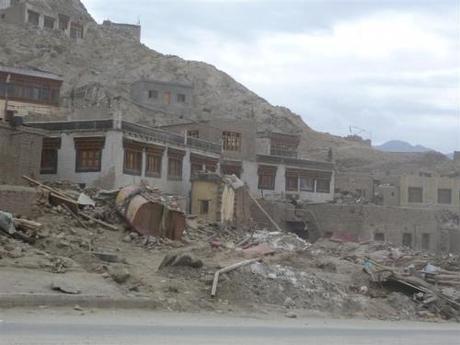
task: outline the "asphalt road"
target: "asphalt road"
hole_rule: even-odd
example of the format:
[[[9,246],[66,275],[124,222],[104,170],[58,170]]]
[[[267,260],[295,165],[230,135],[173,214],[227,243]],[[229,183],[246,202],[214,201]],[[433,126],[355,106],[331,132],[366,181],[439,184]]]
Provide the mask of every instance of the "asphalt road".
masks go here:
[[[368,344],[441,345],[459,344],[460,334],[460,325],[451,323],[445,324],[348,320],[300,319],[287,319],[274,316],[255,319],[247,317],[232,317],[210,314],[188,314],[158,313],[143,311],[100,311],[82,312],[71,310],[45,310],[32,311],[22,310],[14,310],[0,311],[0,344],[10,345],[31,344],[41,345],[54,344],[105,344],[121,344],[125,345],[140,344],[185,344],[189,345],[222,344],[248,344],[252,345],[263,344],[318,344],[325,345],[329,344],[354,345]]]

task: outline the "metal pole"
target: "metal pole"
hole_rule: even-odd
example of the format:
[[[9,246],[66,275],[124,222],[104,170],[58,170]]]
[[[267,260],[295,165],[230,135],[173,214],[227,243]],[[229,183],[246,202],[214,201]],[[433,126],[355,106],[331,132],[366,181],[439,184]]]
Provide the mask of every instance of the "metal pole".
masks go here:
[[[4,120],[6,121],[8,116],[7,114],[8,110],[8,92],[11,75],[9,73],[6,78],[5,98],[4,116]]]

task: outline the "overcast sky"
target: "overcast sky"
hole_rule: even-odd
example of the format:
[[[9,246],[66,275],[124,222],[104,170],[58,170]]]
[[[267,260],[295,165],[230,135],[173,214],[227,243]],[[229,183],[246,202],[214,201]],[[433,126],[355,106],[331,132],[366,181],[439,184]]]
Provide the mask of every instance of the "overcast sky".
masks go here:
[[[350,130],[372,140],[377,144],[396,138],[446,152],[460,149],[460,0],[357,0],[353,1],[267,0],[82,0],[98,23],[105,19],[130,23],[142,22],[142,42],[160,53],[177,55],[186,59],[205,61],[224,71],[274,105],[282,105],[301,115],[306,123],[314,129],[340,135],[348,135]]]

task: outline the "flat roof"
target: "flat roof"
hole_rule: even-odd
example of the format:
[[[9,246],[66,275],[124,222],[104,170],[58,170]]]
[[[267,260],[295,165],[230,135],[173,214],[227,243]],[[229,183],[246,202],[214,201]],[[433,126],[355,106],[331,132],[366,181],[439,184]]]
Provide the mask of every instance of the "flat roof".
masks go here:
[[[22,67],[24,68],[14,67],[4,66],[0,65],[0,72],[7,73],[22,75],[26,75],[28,76],[41,78],[50,79],[58,81],[63,81],[62,77],[55,74],[51,72],[45,71],[37,68],[29,67]]]

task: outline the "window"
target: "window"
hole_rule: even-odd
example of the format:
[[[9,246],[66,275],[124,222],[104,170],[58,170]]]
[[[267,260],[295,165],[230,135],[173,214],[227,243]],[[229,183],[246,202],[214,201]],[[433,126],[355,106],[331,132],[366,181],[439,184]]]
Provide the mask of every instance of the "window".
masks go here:
[[[209,213],[209,200],[200,200],[200,214],[203,215],[208,215]]]
[[[202,164],[198,163],[192,163],[191,166],[191,175],[193,176],[200,172],[202,172],[204,169]]]
[[[317,179],[316,182],[316,192],[321,193],[330,193],[330,180],[328,179]]]
[[[300,188],[301,191],[314,192],[314,179],[311,177],[304,176],[300,176],[299,178]]]
[[[141,175],[142,169],[142,149],[141,149],[134,147],[127,146],[126,148],[125,146],[125,154],[123,164],[123,171],[125,174],[136,175]]]
[[[149,90],[148,93],[148,98],[153,99],[158,99],[159,93],[157,90]]]
[[[168,92],[164,92],[163,97],[165,106],[166,105],[170,105],[171,103],[171,92],[167,91]]]
[[[240,133],[234,132],[224,131],[223,134],[223,150],[226,151],[232,151],[239,152],[241,148],[241,137]]]
[[[199,130],[188,130],[187,133],[187,137],[192,138],[199,138]]]
[[[191,172],[192,176],[199,172],[204,171],[208,171],[215,172],[217,168],[218,159],[213,158],[192,153],[190,156]]]
[[[74,39],[82,39],[83,37],[83,28],[80,24],[72,22],[71,21],[70,28],[70,37]]]
[[[385,234],[381,232],[377,232],[375,233],[374,234],[374,240],[377,241],[383,241],[381,242],[385,241]]]
[[[58,28],[63,31],[66,31],[68,28],[69,23],[70,19],[69,17],[61,14],[59,14],[58,17],[59,21],[58,22]]]
[[[52,17],[45,16],[44,19],[44,27],[50,29],[54,29],[55,23],[55,19]]]
[[[29,10],[27,11],[28,19],[28,23],[33,24],[31,25],[39,26],[39,22],[40,14],[36,12]]]
[[[58,155],[58,151],[60,147],[61,143],[61,138],[44,138],[43,140],[41,158],[41,165],[40,174],[57,174]]]
[[[168,149],[168,179],[175,180],[182,180],[182,165],[183,157],[185,154],[185,152],[180,150]]]
[[[151,177],[161,177],[161,176],[163,149],[162,147],[157,148],[155,147],[151,147],[153,148],[148,147],[146,153],[146,166],[145,175]]]
[[[423,188],[421,187],[408,187],[408,202],[411,203],[422,203],[423,201]]]
[[[274,190],[275,186],[276,168],[277,167],[271,166],[259,166],[258,173],[258,189]]]
[[[177,102],[180,103],[185,103],[186,101],[186,95],[184,94],[177,94]]]
[[[407,247],[412,248],[412,234],[408,233],[403,233],[402,244],[403,246]]]
[[[428,233],[423,233],[422,236],[422,250],[429,250],[430,248],[430,234]]]
[[[101,170],[102,149],[103,149],[105,138],[95,137],[88,137],[84,138],[75,138],[76,156],[76,172],[97,172]]]
[[[450,189],[438,189],[438,203],[441,204],[451,204],[452,202],[452,190]]]
[[[223,164],[221,166],[221,171],[223,175],[234,175],[238,177],[239,179],[241,176],[242,169],[241,165]]]
[[[293,173],[287,172],[286,175],[286,191],[298,191],[298,175],[297,173]]]

